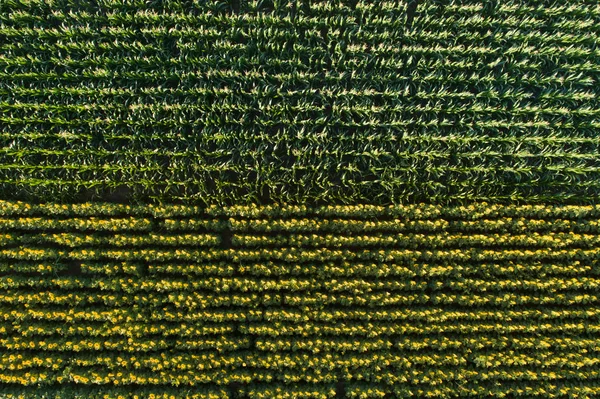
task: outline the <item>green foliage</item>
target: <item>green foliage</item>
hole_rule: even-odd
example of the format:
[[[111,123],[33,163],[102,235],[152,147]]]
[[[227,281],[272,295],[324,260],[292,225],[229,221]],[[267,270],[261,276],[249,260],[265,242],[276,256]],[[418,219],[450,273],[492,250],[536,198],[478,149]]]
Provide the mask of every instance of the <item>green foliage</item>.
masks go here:
[[[0,197],[13,199],[132,202],[180,202],[208,205],[269,203],[314,204],[466,203],[474,201],[583,204],[596,201],[600,193],[599,164],[599,102],[600,53],[597,47],[600,9],[596,1],[580,0],[566,4],[558,1],[411,1],[203,0],[133,1],[5,0],[0,3]]]

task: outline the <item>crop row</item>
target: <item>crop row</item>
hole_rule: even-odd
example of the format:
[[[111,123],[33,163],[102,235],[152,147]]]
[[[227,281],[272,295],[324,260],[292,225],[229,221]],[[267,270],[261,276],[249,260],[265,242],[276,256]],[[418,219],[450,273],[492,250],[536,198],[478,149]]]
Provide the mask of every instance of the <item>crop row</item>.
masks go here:
[[[21,247],[0,250],[0,258],[15,261],[33,260],[37,261],[66,259],[81,260],[101,260],[158,262],[179,261],[198,261],[209,262],[222,260],[235,263],[269,261],[281,261],[293,263],[341,261],[404,262],[408,264],[423,262],[437,262],[441,263],[513,261],[517,262],[534,261],[592,261],[600,258],[600,247],[559,249],[547,248],[521,249],[504,249],[472,248],[440,250],[385,249],[371,250],[361,249],[357,250],[318,248],[300,248],[286,247],[269,249],[265,248],[249,249],[214,249],[200,250],[189,248],[168,250],[154,249],[114,249],[94,248],[67,250],[39,247],[19,246]]]
[[[561,334],[576,322],[580,324],[591,323],[598,319],[597,312],[581,310],[555,310],[551,311],[533,310],[514,311],[482,310],[478,312],[456,311],[441,312],[439,308],[422,309],[421,314],[405,312],[404,317],[393,321],[368,322],[353,320],[346,322],[313,320],[299,325],[289,321],[254,321],[238,325],[226,321],[222,324],[198,320],[182,322],[172,321],[126,321],[119,315],[114,317],[111,326],[100,325],[101,320],[91,320],[77,319],[78,325],[55,325],[61,319],[49,314],[47,319],[30,319],[21,316],[21,324],[4,330],[6,337],[35,340],[54,339],[58,336],[69,340],[112,338],[120,339],[131,338],[136,342],[151,335],[154,339],[213,338],[217,336],[246,336],[261,340],[265,346],[274,345],[309,345],[304,341],[326,340],[331,348],[350,339],[355,342],[376,338],[385,338],[396,348],[402,349],[453,348],[467,347],[474,345],[479,348],[504,348],[514,339],[510,347],[515,349],[556,347],[560,350],[583,346],[591,351],[597,351],[598,347],[582,337],[568,338],[554,335],[542,337],[533,346],[527,336],[521,337],[525,341],[519,341],[516,336],[495,338],[487,337],[484,330],[468,330],[475,320],[488,325],[495,323],[512,323],[511,327],[516,331],[520,324],[515,321],[528,321],[547,324],[543,330],[552,335],[547,323],[565,320],[564,324],[557,325],[554,334]],[[464,331],[453,338],[447,335],[443,338],[427,336],[426,331],[419,337],[414,328],[410,330],[415,336],[407,337],[403,335],[409,322],[422,326],[432,322],[439,326],[442,322],[463,323]],[[324,349],[324,345],[317,345],[313,341],[312,347]]]
[[[503,330],[551,331],[558,328],[555,320],[571,320],[563,326],[583,331],[587,328],[596,329],[595,322],[597,314],[588,308],[598,302],[598,297],[587,294],[556,294],[557,298],[539,297],[521,299],[519,295],[504,294],[500,297],[491,295],[486,297],[474,295],[480,302],[476,303],[466,295],[457,296],[445,295],[427,297],[422,295],[419,301],[409,297],[405,303],[392,306],[374,306],[366,302],[347,308],[336,306],[319,306],[296,308],[279,303],[275,304],[277,297],[270,303],[262,303],[255,299],[251,307],[229,302],[229,306],[198,309],[190,314],[189,309],[175,307],[151,296],[145,300],[138,300],[124,307],[114,307],[114,301],[108,305],[86,304],[89,310],[73,307],[69,308],[59,303],[51,303],[43,305],[31,304],[24,306],[3,306],[2,320],[18,322],[23,326],[34,325],[39,322],[92,323],[101,322],[125,325],[129,323],[155,322],[184,323],[205,323],[258,322],[252,329],[258,333],[268,335],[307,334],[311,331],[315,333],[336,331],[335,325],[322,330],[314,325],[321,322],[336,323],[391,322],[396,324],[397,330],[386,330],[391,333],[401,332],[426,333],[432,330],[464,332],[486,331],[497,327]],[[547,324],[528,325],[518,321],[527,317]],[[463,320],[463,326],[444,325],[448,320]],[[236,295],[237,301],[252,302],[252,296]],[[307,325],[285,326],[289,323],[310,323]],[[453,310],[443,311],[439,307],[449,305]],[[570,306],[574,309],[570,312],[563,309]],[[274,326],[281,328],[279,332],[273,331]],[[512,301],[512,306],[500,306]],[[547,311],[539,310],[545,307],[552,307]],[[437,324],[428,327],[429,322]],[[406,307],[414,307],[412,311]],[[471,307],[476,310],[468,311]]]
[[[476,247],[486,246],[497,247],[560,248],[574,246],[593,247],[600,244],[600,236],[591,234],[558,233],[540,234],[536,232],[528,232],[528,234],[461,234],[455,235],[447,233],[439,235],[435,234],[388,234],[376,233],[368,235],[345,236],[341,235],[321,235],[313,234],[309,235],[297,234],[275,235],[244,235],[234,234],[232,238],[232,245],[242,247],[280,246],[303,247],[326,247],[330,248],[357,247],[375,247],[379,248],[396,247],[411,248],[415,249],[425,247],[429,248]],[[186,240],[182,240],[182,245],[186,244]]]
[[[68,276],[47,278],[49,277],[10,276],[0,278],[0,289],[30,288],[72,290],[78,289],[89,290],[99,289],[103,291],[133,293],[163,292],[192,294],[198,291],[219,292],[265,292],[290,291],[290,295],[318,292],[326,298],[335,299],[338,294],[352,293],[357,295],[356,300],[363,295],[379,295],[387,292],[388,299],[410,293],[423,292],[434,295],[439,291],[450,292],[472,292],[470,293],[524,291],[532,293],[554,293],[571,291],[582,292],[599,290],[600,286],[600,278],[596,276],[578,276],[574,277],[554,276],[539,278],[498,278],[494,280],[469,277],[461,277],[457,279],[437,279],[433,280],[385,278],[374,281],[358,277],[343,277],[326,280],[322,278],[308,277],[258,278],[222,277],[208,276],[204,278],[191,281],[184,278],[175,278],[167,279],[152,277],[147,277],[140,281],[129,276],[106,277],[99,279],[95,277],[75,278]]]
[[[553,276],[574,277],[584,275],[590,277],[600,275],[600,270],[594,262],[583,262],[566,259],[563,261],[550,263],[537,261],[521,262],[508,261],[492,263],[441,262],[404,264],[392,262],[349,262],[345,261],[293,264],[281,262],[266,261],[257,263],[234,264],[230,262],[190,263],[118,262],[77,262],[80,278],[86,275],[165,276],[194,278],[212,276],[231,277],[235,274],[258,277],[297,276],[319,278],[375,277],[412,278],[422,278],[426,280],[443,277],[450,278],[458,278],[473,276],[489,279],[504,278],[524,278]],[[57,261],[48,262],[8,261],[0,262],[0,274],[18,276],[23,274],[48,275],[65,274],[73,271],[71,261]]]
[[[536,382],[516,379],[505,381],[496,388],[490,388],[479,381],[448,385],[420,384],[408,384],[408,378],[404,385],[393,387],[389,385],[366,382],[356,382],[344,384],[346,388],[342,391],[337,383],[265,383],[239,384],[241,388],[217,387],[210,384],[199,385],[192,388],[160,386],[149,387],[137,384],[120,387],[112,387],[105,385],[97,385],[92,388],[84,386],[59,388],[6,388],[5,399],[30,399],[34,394],[43,397],[54,397],[76,399],[229,399],[234,395],[244,395],[250,399],[333,399],[340,396],[339,392],[344,392],[350,399],[371,399],[391,397],[396,398],[408,398],[421,397],[444,398],[472,395],[472,396],[483,395],[495,398],[503,398],[507,395],[530,397],[592,397],[600,392],[600,383],[590,378],[583,383],[573,378],[553,380],[551,383],[545,380]],[[543,374],[553,378],[557,373],[550,372]],[[455,376],[456,372],[448,371],[445,375]],[[434,375],[428,375],[426,381],[436,381],[429,379]],[[522,376],[524,373],[516,373],[515,376]]]
[[[313,385],[313,396],[299,396],[294,392],[288,396],[257,396],[263,398],[291,398],[298,397],[335,398],[335,390],[327,389],[331,396],[325,396],[319,388],[326,384],[332,384],[342,379],[350,381],[349,386],[362,389],[362,393],[349,396],[357,398],[385,397],[385,393],[396,389],[409,397],[413,396],[412,392],[428,392],[430,396],[448,397],[450,388],[455,389],[455,385],[467,385],[460,392],[476,392],[490,396],[490,389],[482,382],[499,386],[494,392],[493,396],[501,397],[516,386],[522,392],[542,394],[548,391],[568,393],[598,392],[596,387],[599,372],[595,370],[530,369],[520,370],[514,367],[507,367],[483,371],[475,366],[460,371],[450,368],[426,371],[414,369],[402,376],[390,371],[363,371],[340,373],[324,371],[319,373],[315,371],[278,373],[271,371],[246,371],[226,372],[214,371],[197,374],[192,371],[162,371],[157,373],[136,371],[130,372],[107,370],[91,370],[80,367],[73,369],[69,377],[64,377],[60,373],[48,371],[32,371],[24,376],[6,372],[0,374],[0,382],[34,386],[40,381],[47,381],[99,386],[122,386],[128,389],[140,385],[159,386],[164,385],[181,387],[178,389],[193,391],[195,387],[213,383],[225,387],[233,382],[264,384],[263,389],[267,392],[272,392],[280,386],[283,391],[288,384],[288,391],[294,384]],[[379,392],[377,396],[366,396],[375,390]],[[576,385],[570,389],[562,388],[565,386]],[[475,383],[484,386],[477,389]],[[558,390],[557,385],[563,389]]]
[[[526,234],[478,234],[474,232],[469,234],[428,234],[418,233],[402,234],[375,233],[360,236],[303,234],[273,235],[248,235],[232,234],[231,243],[234,247],[250,248],[257,247],[310,247],[341,248],[348,247],[407,248],[416,249],[425,247],[433,249],[442,248],[486,247],[531,248],[566,248],[570,247],[587,248],[597,246],[600,242],[599,236],[593,234],[561,233],[563,232],[541,234],[531,231]],[[75,233],[42,233],[21,235],[9,234],[0,234],[0,242],[3,246],[28,244],[33,245],[58,245],[66,247],[106,247],[175,246],[179,247],[198,246],[218,246],[221,242],[221,236],[213,234],[159,234],[151,233],[142,235],[116,234],[111,236],[93,235],[86,235]]]
[[[312,217],[318,219],[347,219],[396,218],[403,221],[410,220],[464,219],[466,221],[507,218],[514,219],[562,219],[578,221],[583,218],[598,218],[600,214],[600,205],[567,205],[543,204],[539,205],[493,204],[482,202],[461,206],[445,206],[427,203],[383,206],[361,204],[357,205],[328,205],[312,207],[304,205],[293,205],[213,206],[203,207],[184,205],[124,205],[112,203],[95,203],[91,202],[79,204],[45,203],[33,203],[2,200],[0,204],[0,214],[6,221],[8,216],[20,216],[22,220],[28,220],[24,216],[42,215],[67,217],[72,220],[82,216],[150,216],[167,219],[175,217],[200,216],[207,218],[225,217],[230,218],[231,222],[246,223],[279,223],[287,219],[290,224],[306,222]],[[31,223],[41,223],[53,219],[37,217]],[[380,221],[366,220],[365,222],[377,223]],[[38,225],[42,230],[45,225]]]
[[[599,362],[598,354],[590,355],[570,353],[556,353],[541,351],[535,355],[508,351],[504,353],[465,355],[446,353],[419,354],[398,352],[396,356],[374,351],[370,357],[359,354],[345,355],[341,354],[316,355],[311,359],[306,359],[306,355],[262,355],[256,356],[243,352],[238,352],[237,356],[219,357],[203,355],[148,356],[144,354],[137,355],[130,360],[128,353],[118,357],[114,355],[101,355],[79,356],[66,362],[58,360],[56,365],[50,362],[57,357],[48,352],[26,359],[12,355],[6,357],[15,364],[14,370],[29,372],[50,372],[68,365],[86,372],[85,368],[101,367],[108,371],[123,371],[130,368],[132,374],[143,375],[179,372],[187,374],[194,370],[200,370],[207,374],[217,375],[230,373],[234,375],[244,371],[268,376],[268,380],[291,382],[325,382],[323,376],[337,369],[354,374],[354,378],[363,373],[363,378],[376,382],[386,381],[371,374],[378,369],[384,372],[393,369],[409,374],[412,369],[422,371],[423,367],[432,366],[431,371],[445,372],[452,366],[464,368],[467,372],[476,370],[478,366],[484,368],[505,368],[525,366],[532,372],[544,368],[557,372],[557,367],[563,366],[563,372],[573,368],[590,369]],[[272,375],[273,371],[281,370],[281,375]],[[11,371],[2,369],[6,374]],[[119,381],[119,385],[127,382]],[[440,378],[440,384],[445,379]]]
[[[424,232],[428,233],[443,232],[490,233],[516,233],[553,231],[562,232],[597,233],[600,229],[600,220],[596,219],[575,220],[563,219],[529,219],[521,217],[515,218],[510,217],[495,219],[457,220],[440,218],[429,220],[396,219],[375,221],[367,219],[326,219],[314,218],[292,219],[270,219],[247,220],[231,218],[227,221],[216,219],[165,219],[154,222],[150,219],[135,217],[111,218],[100,218],[94,217],[82,218],[74,217],[62,219],[54,219],[37,217],[27,218],[0,218],[0,230],[6,231],[17,230],[30,230],[97,231],[101,232],[132,231],[148,232],[153,229],[168,231],[213,231],[218,232],[228,229],[234,232],[256,232],[271,233],[278,232],[301,233],[367,233],[383,231],[390,232]],[[46,236],[48,240],[72,237],[76,242],[81,235],[69,233]],[[5,234],[6,239],[10,239],[11,235]]]
[[[112,0],[103,2],[102,7],[105,12],[99,15],[94,15],[84,12],[94,8],[83,4],[74,9],[81,12],[78,19],[83,23],[100,23],[114,25],[135,26],[136,23],[170,27],[177,23],[182,24],[204,23],[217,20],[214,11],[220,7],[227,8],[225,2],[189,4],[181,1],[168,1],[157,4],[147,4],[137,0],[126,4]],[[489,16],[491,20],[500,22],[511,16],[526,16],[530,27],[544,18],[551,18],[555,20],[580,21],[592,18],[600,14],[600,10],[594,1],[580,1],[575,5],[566,5],[553,2],[543,2],[534,5],[521,1],[508,1],[495,8],[496,14]],[[296,8],[297,13],[307,19],[311,16],[319,17],[326,16],[351,16],[353,12],[384,16],[388,16],[391,11],[398,10],[404,4],[391,1],[380,1],[376,3],[362,2],[346,2],[334,3],[318,0],[313,0],[303,8]],[[221,21],[225,20],[231,23],[257,22],[288,26],[291,20],[274,18],[270,13],[276,10],[275,15],[292,12],[292,8],[288,8],[285,3],[269,6],[257,0],[249,0],[245,10],[247,21],[243,20],[233,14],[219,15]],[[448,17],[454,17],[464,23],[478,23],[485,26],[488,20],[480,17],[480,13],[485,11],[486,5],[475,1],[468,1],[459,3],[449,3],[442,8],[435,3],[422,3],[419,8],[427,14],[445,12]],[[4,6],[14,22],[28,22],[41,21],[40,10],[35,8],[38,2],[30,2],[26,5],[9,3]],[[58,22],[73,22],[73,16],[58,7],[53,14],[53,19]],[[196,12],[185,13],[184,9],[190,9]]]

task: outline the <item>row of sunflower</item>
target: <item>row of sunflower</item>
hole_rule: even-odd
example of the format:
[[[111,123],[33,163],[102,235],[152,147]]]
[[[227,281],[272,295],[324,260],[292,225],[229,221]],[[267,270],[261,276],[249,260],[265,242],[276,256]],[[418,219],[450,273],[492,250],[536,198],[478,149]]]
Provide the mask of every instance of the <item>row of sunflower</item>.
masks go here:
[[[70,204],[48,203],[37,204],[18,201],[1,200],[0,205],[0,216],[20,216],[33,215],[66,216],[70,217],[85,216],[147,215],[159,218],[195,216],[206,215],[215,217],[252,218],[283,218],[307,216],[352,218],[397,217],[404,219],[418,219],[457,218],[469,220],[485,218],[517,217],[536,218],[557,218],[574,219],[600,217],[600,205],[539,205],[493,204],[482,202],[461,206],[446,206],[421,203],[415,204],[382,206],[374,205],[333,205],[312,207],[301,205],[256,205],[224,206],[210,205],[205,208],[186,205],[139,205],[135,206],[109,203],[84,203]]]

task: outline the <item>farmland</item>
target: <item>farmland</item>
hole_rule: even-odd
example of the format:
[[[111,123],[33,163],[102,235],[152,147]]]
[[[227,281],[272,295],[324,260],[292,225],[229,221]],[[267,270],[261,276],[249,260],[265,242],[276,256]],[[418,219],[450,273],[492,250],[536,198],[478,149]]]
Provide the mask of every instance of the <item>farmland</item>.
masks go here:
[[[0,204],[0,318],[0,381],[6,398],[43,397],[84,398],[358,398],[484,396],[598,396],[600,312],[600,206],[495,205],[483,203],[452,207],[418,204],[407,206],[242,206],[201,208],[192,206],[133,206],[113,204],[36,204],[6,201]]]
[[[467,203],[471,201],[587,204],[599,196],[599,104],[600,51],[597,47],[600,19],[600,7],[596,0],[557,1],[305,1],[118,1],[8,0],[0,2],[0,149],[0,191],[5,198],[35,201],[45,198],[66,201],[158,201],[200,205],[272,203],[316,204]]]
[[[374,0],[0,0],[0,399],[269,399],[518,398],[599,398],[600,391],[600,6],[596,0],[555,1],[551,0]]]

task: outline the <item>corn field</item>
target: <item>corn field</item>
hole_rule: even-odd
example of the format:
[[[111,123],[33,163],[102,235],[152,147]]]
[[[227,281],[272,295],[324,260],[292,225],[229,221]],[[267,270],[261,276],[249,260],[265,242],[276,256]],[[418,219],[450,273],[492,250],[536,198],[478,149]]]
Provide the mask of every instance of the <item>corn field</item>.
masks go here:
[[[599,154],[600,104],[598,95],[600,11],[598,1],[468,0],[359,1],[355,0],[132,0],[1,0],[0,5],[0,192],[6,198],[38,202],[40,198],[80,202],[96,200],[180,202],[201,205],[225,205],[265,203],[306,204],[350,204],[506,202],[587,204],[600,194]]]

